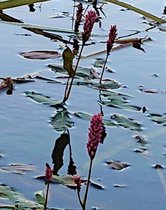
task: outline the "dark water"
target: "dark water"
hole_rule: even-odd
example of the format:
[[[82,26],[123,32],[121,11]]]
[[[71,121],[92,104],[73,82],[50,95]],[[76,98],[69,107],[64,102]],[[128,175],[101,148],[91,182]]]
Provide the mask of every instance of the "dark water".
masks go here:
[[[123,84],[126,88],[122,88],[118,91],[132,95],[131,103],[141,107],[146,106],[148,111],[144,113],[140,112],[136,112],[103,106],[104,115],[108,120],[111,114],[118,113],[134,119],[138,121],[142,124],[144,129],[140,133],[121,128],[107,127],[107,136],[104,144],[100,146],[94,163],[92,179],[100,183],[105,186],[105,190],[97,190],[94,188],[90,188],[88,203],[88,208],[95,206],[107,210],[164,210],[166,203],[166,177],[165,170],[157,170],[151,167],[157,163],[165,166],[165,144],[166,127],[153,122],[147,117],[149,113],[154,113],[161,114],[165,113],[166,101],[166,87],[165,83],[166,79],[166,66],[165,62],[166,46],[165,32],[161,32],[157,27],[148,32],[144,32],[148,25],[142,23],[143,19],[139,15],[129,11],[120,11],[120,7],[110,4],[106,4],[103,9],[107,16],[107,19],[103,18],[102,23],[102,29],[98,29],[97,25],[93,33],[107,35],[111,24],[117,24],[119,37],[128,34],[136,30],[140,30],[143,32],[133,37],[143,37],[147,35],[154,41],[144,43],[143,47],[146,53],[130,47],[125,49],[114,52],[110,55],[108,64],[116,73],[105,73],[105,77],[113,79]],[[34,200],[34,192],[45,189],[44,183],[33,178],[37,175],[43,174],[46,162],[51,163],[51,153],[56,139],[60,136],[61,132],[54,130],[50,124],[50,117],[57,111],[47,106],[36,103],[25,96],[25,91],[35,91],[52,97],[61,100],[64,92],[64,85],[54,84],[36,80],[37,82],[18,85],[16,85],[13,95],[8,97],[4,92],[0,93],[0,152],[5,155],[0,161],[0,165],[5,165],[11,163],[35,164],[35,170],[24,175],[15,174],[0,172],[0,182],[16,188],[20,192],[29,199]],[[18,26],[11,25],[0,23],[0,41],[1,45],[0,58],[1,62],[0,71],[0,77],[18,77],[35,72],[42,71],[43,75],[54,78],[55,74],[48,68],[48,64],[61,63],[63,59],[59,58],[54,60],[29,60],[21,57],[18,53],[21,52],[35,50],[58,50],[59,46],[64,44],[57,42],[53,42],[46,38],[32,33]],[[35,13],[30,13],[27,6],[3,11],[8,15],[22,20],[26,23],[71,29],[71,21],[73,1],[58,1],[44,2],[40,10],[39,4],[35,4]],[[75,124],[74,128],[70,129],[71,141],[73,156],[78,172],[81,176],[86,177],[89,158],[86,151],[87,133],[90,122],[73,117]],[[88,112],[93,114],[99,112],[98,97],[98,91],[82,86],[77,86],[72,89],[72,93],[67,105],[68,109],[72,112],[81,111]],[[61,185],[51,185],[50,192],[49,205],[60,208],[64,208],[79,209],[76,192]],[[161,17],[165,4],[163,0],[150,3],[146,0],[142,1],[126,1]],[[111,170],[105,166],[104,161],[117,160],[131,164],[127,169],[120,171]],[[134,140],[133,136],[138,134],[146,137],[148,143],[146,146],[147,150],[147,154],[138,154],[133,151],[141,146]],[[105,49],[105,44],[100,44],[93,47],[87,47],[84,51],[84,55]],[[64,165],[60,171],[60,175],[67,174],[68,156],[67,150],[64,157]],[[154,89],[160,91],[154,95],[138,91],[140,85],[147,89]],[[51,18],[55,13],[63,11],[68,12],[70,17],[62,18]],[[94,63],[95,56],[81,61],[81,65],[89,67]],[[128,187],[122,188],[115,188],[114,184],[125,185]],[[106,54],[100,54],[96,57],[104,58]],[[98,38],[105,41],[107,36]],[[24,36],[25,32],[32,36]],[[95,36],[94,41],[98,41]],[[154,77],[155,73],[159,77]]]

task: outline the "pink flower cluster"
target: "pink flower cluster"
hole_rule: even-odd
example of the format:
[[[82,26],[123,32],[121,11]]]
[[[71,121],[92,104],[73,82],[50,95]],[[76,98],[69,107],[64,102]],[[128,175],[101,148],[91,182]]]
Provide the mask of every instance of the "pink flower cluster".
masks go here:
[[[102,116],[101,114],[97,114],[93,116],[91,120],[90,125],[88,139],[87,147],[88,153],[91,159],[93,159],[95,156],[97,149],[98,145],[100,142],[102,138],[103,130],[104,126],[103,128]]]
[[[74,182],[76,185],[78,191],[80,191],[82,182],[81,177],[77,175],[76,175],[72,177]]]
[[[112,48],[116,38],[117,34],[117,29],[116,25],[112,25],[114,26],[111,26],[109,33],[109,37],[107,41],[107,54],[109,54]]]
[[[83,43],[83,45],[87,42],[91,34],[94,24],[95,23],[97,19],[97,15],[95,11],[91,10],[89,11],[88,12],[85,18],[84,28],[83,26],[84,31],[82,35]]]
[[[53,175],[53,171],[49,165],[50,164],[46,163],[45,174],[46,183],[49,183],[47,182],[51,181],[52,175]]]

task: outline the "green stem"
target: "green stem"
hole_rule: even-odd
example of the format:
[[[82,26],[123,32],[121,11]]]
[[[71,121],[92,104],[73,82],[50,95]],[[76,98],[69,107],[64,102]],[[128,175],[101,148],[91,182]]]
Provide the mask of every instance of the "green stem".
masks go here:
[[[50,182],[47,183],[46,196],[44,206],[44,210],[48,209],[47,208],[48,198],[49,188]]]
[[[102,80],[105,68],[108,58],[109,54],[108,52],[103,66],[103,67],[100,79],[99,83],[101,84],[102,82]]]
[[[80,196],[80,192],[77,188],[77,194],[79,202],[82,208],[83,208],[83,204]]]
[[[71,81],[69,84],[70,77],[69,77],[66,85],[65,92],[64,96],[63,103],[65,103],[69,97],[73,83],[74,79],[74,75],[71,79]],[[77,62],[75,68],[75,75],[80,61],[84,46],[84,43],[81,48]]]
[[[86,189],[83,202],[82,205],[83,203],[82,207],[82,210],[86,210],[86,204],[88,193],[90,182],[91,174],[92,170],[92,166],[93,160],[91,157],[90,162],[89,169],[88,178],[87,182]]]

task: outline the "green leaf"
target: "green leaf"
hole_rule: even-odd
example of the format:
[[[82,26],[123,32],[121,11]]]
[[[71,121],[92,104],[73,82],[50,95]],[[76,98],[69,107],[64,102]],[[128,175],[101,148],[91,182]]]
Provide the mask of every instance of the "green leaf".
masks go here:
[[[72,187],[76,187],[76,185],[74,181],[73,180],[72,176],[67,175],[61,176],[53,175],[52,178],[51,182],[52,180],[52,182],[57,184],[61,184],[65,186]]]
[[[61,102],[51,98],[48,96],[43,95],[39,93],[33,92],[34,91],[30,92],[32,91],[26,91],[25,93],[27,97],[29,97],[33,100],[39,103],[46,104],[44,105],[49,105],[49,106],[57,108],[62,107],[62,106]]]
[[[135,121],[132,119],[126,117],[120,114],[113,114],[111,117],[111,119],[117,123],[118,123],[118,125],[123,127],[126,128],[127,128],[133,131],[140,131],[142,130],[141,125],[139,122]]]
[[[51,124],[55,130],[60,131],[64,131],[69,128],[73,127],[74,123],[71,119],[69,115],[69,112],[65,109],[58,111],[57,112],[51,119]]]
[[[73,69],[73,62],[74,56],[72,52],[69,47],[65,47],[67,48],[64,50],[62,57],[63,55],[63,65],[64,69],[66,69],[68,73],[68,74],[70,77],[74,77],[75,75],[75,71]]]
[[[117,89],[121,87],[121,84],[120,84],[114,80],[108,79],[104,80],[102,80],[102,84],[100,84],[98,80],[96,81],[92,81],[92,83],[93,87],[94,87],[100,90],[100,89],[104,90],[102,89]]]
[[[166,126],[166,113],[162,114],[164,115],[158,114],[149,114],[149,116],[151,119],[153,121],[159,124]]]
[[[105,0],[108,2],[118,5],[122,7],[124,7],[135,12],[140,14],[146,17],[147,18],[148,18],[160,24],[165,23],[166,23],[166,22],[165,20],[158,17],[152,14],[138,8],[124,2],[116,0]]]
[[[52,162],[54,163],[54,167],[53,174],[56,175],[57,175],[57,174],[59,170],[63,165],[63,157],[64,151],[66,147],[69,143],[70,139],[68,131],[67,133],[63,133],[60,137],[56,139],[54,148],[52,152]]]
[[[37,202],[38,203],[42,205],[44,205],[45,201],[45,196],[43,191],[39,191],[35,193],[35,195]]]
[[[91,114],[84,112],[75,112],[74,115],[75,116],[84,120],[90,121],[92,117],[92,114]],[[117,123],[115,123],[110,119],[103,119],[103,121],[104,125],[109,126],[117,126]]]
[[[17,205],[19,210],[23,210],[28,209],[41,207],[40,205],[32,201],[28,200],[22,196],[22,194],[17,192],[12,188],[6,185],[0,184],[0,200],[1,198],[5,199],[4,198],[10,201],[15,205]]]
[[[104,105],[112,107],[121,108],[119,109],[124,109],[132,111],[140,111],[141,109],[142,108],[137,106],[131,105],[125,100],[121,99],[120,100],[118,99],[112,99],[110,100],[103,100],[99,102],[103,105]]]
[[[19,0],[9,0],[1,2],[0,3],[0,10],[7,9],[15,7],[23,6],[24,5],[28,5],[34,3],[47,1],[49,0],[23,0],[25,1]]]

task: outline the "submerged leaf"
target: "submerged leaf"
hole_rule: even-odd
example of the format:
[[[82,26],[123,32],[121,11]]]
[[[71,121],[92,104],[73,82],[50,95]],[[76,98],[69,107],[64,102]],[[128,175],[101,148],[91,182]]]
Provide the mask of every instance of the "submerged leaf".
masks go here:
[[[135,121],[132,119],[126,117],[120,114],[113,114],[111,117],[111,119],[118,123],[118,125],[123,127],[126,128],[127,128],[134,131],[140,131],[142,130],[141,125],[140,123]]]
[[[60,131],[64,131],[69,128],[73,127],[74,123],[71,119],[69,115],[69,113],[66,109],[62,109],[64,110],[58,111],[57,112],[51,119],[51,124],[54,128],[55,130]]]
[[[22,52],[19,54],[25,58],[30,59],[38,59],[42,60],[47,59],[52,59],[56,58],[61,57],[61,54],[59,52],[55,51],[37,50],[39,51]]]
[[[2,166],[0,166],[0,171],[5,172],[12,173],[21,174],[25,174],[25,172],[32,171],[35,169],[33,165],[29,164],[15,163],[13,163],[8,165]]]
[[[68,74],[70,77],[74,77],[75,75],[75,71],[73,69],[73,62],[74,56],[72,52],[68,46],[64,51],[63,54],[63,65],[64,69],[66,69],[68,73]]]
[[[158,114],[149,114],[149,116],[151,119],[153,121],[159,124],[166,126],[166,113],[162,114],[164,115]]]
[[[70,139],[69,137],[69,133],[67,132],[68,133],[64,133],[57,139],[56,139],[54,148],[52,152],[52,161],[54,164],[53,174],[56,175],[57,175],[57,174],[59,170],[63,165],[63,157],[64,151],[66,147],[69,143]]]
[[[121,170],[131,165],[129,165],[129,164],[118,161],[110,161],[106,162],[107,165],[113,169],[117,170]]]

